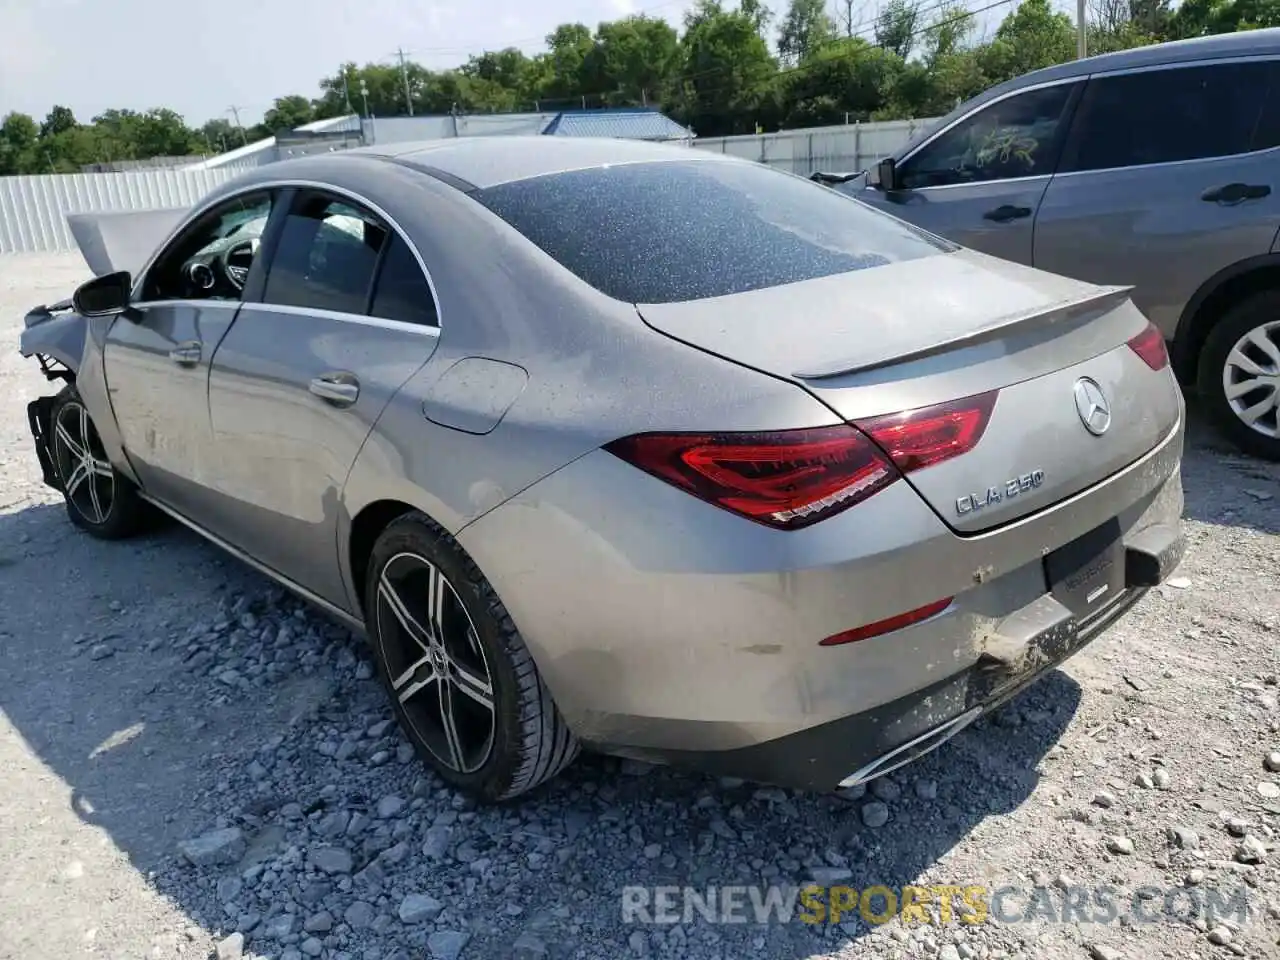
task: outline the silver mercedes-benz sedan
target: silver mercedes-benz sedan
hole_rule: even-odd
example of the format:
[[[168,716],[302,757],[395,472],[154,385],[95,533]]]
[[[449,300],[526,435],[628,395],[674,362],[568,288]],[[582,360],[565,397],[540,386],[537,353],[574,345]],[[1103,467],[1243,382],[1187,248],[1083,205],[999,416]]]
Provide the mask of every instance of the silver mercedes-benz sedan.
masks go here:
[[[682,147],[553,138],[474,138],[302,158],[250,171],[185,212],[80,218],[73,226],[96,276],[67,302],[30,311],[20,345],[63,389],[29,405],[30,423],[46,481],[63,493],[72,522],[103,539],[131,535],[160,511],[174,517],[366,634],[404,733],[445,780],[491,801],[516,796],[553,776],[587,748],[814,790],[850,788],[924,754],[1079,649],[1170,574],[1181,558],[1183,405],[1160,336],[1120,289],[1097,287],[974,253],[809,181],[744,161]]]

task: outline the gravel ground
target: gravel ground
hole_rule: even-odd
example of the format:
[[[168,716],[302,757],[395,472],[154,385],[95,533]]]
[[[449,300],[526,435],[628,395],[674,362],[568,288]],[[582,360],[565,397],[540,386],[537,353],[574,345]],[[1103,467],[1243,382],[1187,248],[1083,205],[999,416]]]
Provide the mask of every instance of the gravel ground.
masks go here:
[[[0,258],[0,883],[0,958],[185,957],[381,960],[415,957],[921,957],[1280,957],[1280,754],[1280,653],[1280,470],[1232,454],[1194,416],[1185,470],[1190,551],[1177,577],[1061,670],[927,759],[874,784],[863,798],[817,797],[586,756],[552,786],[517,806],[479,810],[423,770],[397,732],[360,641],[176,525],[129,544],[101,544],[73,531],[55,494],[41,486],[24,419],[25,402],[48,388],[15,346],[25,308],[62,297],[85,271],[74,256]],[[995,920],[974,924],[934,911],[933,922],[875,924],[849,911],[837,923],[755,922],[748,890],[742,923],[712,923],[696,909],[677,923],[624,923],[623,887],[796,885],[811,880],[856,888],[949,885],[1010,889]],[[1209,916],[1210,891],[1227,907],[1238,892],[1249,909],[1244,918]],[[1094,886],[1114,887],[1114,912]]]

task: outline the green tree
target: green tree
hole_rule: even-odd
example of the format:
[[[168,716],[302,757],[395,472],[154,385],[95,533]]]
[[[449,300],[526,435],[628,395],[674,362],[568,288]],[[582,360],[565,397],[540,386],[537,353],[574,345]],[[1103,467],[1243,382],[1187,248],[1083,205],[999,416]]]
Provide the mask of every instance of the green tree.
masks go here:
[[[662,98],[670,84],[679,51],[679,41],[675,30],[663,20],[638,15],[598,25],[593,48],[583,63],[582,72],[586,87],[601,94],[605,103],[612,106],[626,106],[654,103]]]
[[[678,93],[675,98],[676,114],[703,136],[753,132],[760,120],[760,108],[768,100],[778,68],[760,31],[760,25],[754,13],[725,10],[718,0],[699,0],[698,4],[686,13]]]
[[[983,71],[992,83],[1004,81],[1036,69],[1065,62],[1075,57],[1077,40],[1075,27],[1068,15],[1052,10],[1048,0],[1022,0],[1018,8],[1004,19],[991,43],[979,55]]]
[[[42,138],[52,137],[75,128],[78,124],[73,112],[70,108],[56,104],[50,111],[41,125],[39,135]]]
[[[888,0],[876,19],[875,26],[875,41],[878,46],[893,52],[905,60],[911,53],[914,47],[921,18],[919,8],[913,0]]]
[[[36,149],[39,137],[39,129],[35,121],[28,115],[11,111],[0,123],[0,175],[13,175],[34,172],[36,161]]]
[[[315,120],[315,110],[311,100],[301,95],[289,95],[275,99],[272,107],[266,111],[263,119],[262,126],[273,133],[293,130]]]
[[[777,45],[783,62],[793,66],[803,62],[833,41],[837,34],[835,23],[826,11],[825,0],[791,0],[779,30]]]

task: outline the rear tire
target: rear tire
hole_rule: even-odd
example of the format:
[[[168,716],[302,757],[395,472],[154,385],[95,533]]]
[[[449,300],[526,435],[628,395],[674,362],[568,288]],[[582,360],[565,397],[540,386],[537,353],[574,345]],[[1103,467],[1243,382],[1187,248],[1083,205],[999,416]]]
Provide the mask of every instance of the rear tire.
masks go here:
[[[58,396],[49,411],[49,447],[70,520],[76,526],[98,539],[115,540],[130,537],[144,529],[149,512],[148,506],[138,495],[136,487],[109,462],[96,427],[75,387],[69,384]]]
[[[560,715],[514,623],[492,587],[455,540],[423,514],[414,512],[394,520],[376,540],[366,574],[364,601],[366,627],[380,675],[401,726],[422,759],[452,785],[489,802],[511,799],[558,775],[577,756],[580,746]]]
[[[1199,357],[1197,379],[1198,392],[1214,422],[1231,441],[1246,453],[1266,460],[1280,461],[1280,290],[1266,290],[1250,296],[1228,310],[1210,332]]]

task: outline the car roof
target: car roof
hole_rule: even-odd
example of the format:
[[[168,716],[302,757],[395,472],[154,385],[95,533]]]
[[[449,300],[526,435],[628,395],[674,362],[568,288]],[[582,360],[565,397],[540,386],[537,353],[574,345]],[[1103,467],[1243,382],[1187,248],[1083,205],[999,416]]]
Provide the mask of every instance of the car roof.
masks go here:
[[[355,148],[330,155],[335,160],[350,157],[379,157],[450,180],[463,189],[482,189],[503,183],[576,170],[632,163],[684,161],[710,162],[735,159],[686,146],[606,138],[579,138],[532,136],[476,136]]]
[[[1018,90],[1040,84],[1085,77],[1091,74],[1213,59],[1270,55],[1280,55],[1280,28],[1266,28],[1173,41],[1092,56],[1032,71],[991,87],[961,104],[895,153],[899,159],[937,131],[986,103]]]

